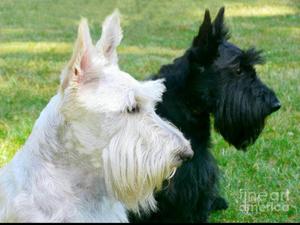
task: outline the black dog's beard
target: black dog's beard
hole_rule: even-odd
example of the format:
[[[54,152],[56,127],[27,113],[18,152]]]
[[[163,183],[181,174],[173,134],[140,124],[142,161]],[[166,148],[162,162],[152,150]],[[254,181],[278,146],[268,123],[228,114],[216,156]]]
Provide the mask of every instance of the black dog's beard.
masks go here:
[[[229,87],[226,91],[219,99],[217,103],[217,107],[215,111],[215,121],[214,125],[216,129],[224,138],[228,142],[232,145],[239,150],[246,150],[247,147],[255,142],[264,128],[265,119],[269,113],[267,108],[264,104],[257,99],[253,100],[253,99],[248,98],[245,92],[240,92],[234,87]]]

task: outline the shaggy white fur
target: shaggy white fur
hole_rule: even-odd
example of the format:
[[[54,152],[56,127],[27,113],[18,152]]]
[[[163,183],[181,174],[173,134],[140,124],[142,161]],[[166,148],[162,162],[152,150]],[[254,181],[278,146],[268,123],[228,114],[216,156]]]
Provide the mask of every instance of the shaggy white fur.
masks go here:
[[[177,129],[156,115],[154,109],[156,102],[160,100],[165,87],[161,81],[152,81],[138,82],[128,74],[119,69],[116,49],[122,38],[119,15],[116,11],[104,21],[102,36],[96,47],[93,46],[86,19],[82,20],[79,26],[78,35],[72,58],[62,73],[60,89],[45,108],[36,122],[30,136],[23,147],[15,156],[11,162],[0,170],[0,222],[127,222],[125,207],[132,210],[155,210],[153,191],[160,188],[163,180],[170,175],[173,169],[179,166],[185,157],[191,157],[193,153],[189,143]]]

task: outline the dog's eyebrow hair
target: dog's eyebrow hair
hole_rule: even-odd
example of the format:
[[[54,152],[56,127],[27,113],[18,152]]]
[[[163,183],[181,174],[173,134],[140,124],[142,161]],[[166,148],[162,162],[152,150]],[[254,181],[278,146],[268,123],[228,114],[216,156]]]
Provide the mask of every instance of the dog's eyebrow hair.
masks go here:
[[[230,67],[231,68],[235,67],[239,65],[240,65],[241,61],[241,55],[236,55],[229,58],[226,58],[226,60],[222,59],[218,65],[221,69]]]
[[[94,77],[92,78],[85,81],[84,80],[84,84],[87,84],[95,82],[95,81],[99,81],[101,79],[98,77]]]
[[[221,55],[224,55],[221,60],[219,64],[220,68],[225,68],[229,66],[232,67],[237,66],[241,61],[241,57],[243,53],[243,51],[237,47],[232,44],[228,42],[223,42],[223,44],[219,47],[219,51]]]
[[[241,57],[241,63],[245,65],[250,65],[252,66],[258,64],[264,64],[265,62],[265,60],[263,56],[261,55],[262,51],[263,50],[257,50],[254,48],[250,48],[243,51]]]

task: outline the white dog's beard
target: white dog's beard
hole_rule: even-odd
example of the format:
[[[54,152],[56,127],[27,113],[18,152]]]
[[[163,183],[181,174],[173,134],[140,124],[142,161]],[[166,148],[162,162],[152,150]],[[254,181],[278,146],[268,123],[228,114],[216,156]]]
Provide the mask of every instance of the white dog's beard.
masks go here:
[[[113,138],[108,148],[105,149],[103,153],[103,160],[105,179],[106,184],[108,189],[114,197],[120,201],[129,209],[138,213],[140,209],[147,213],[151,210],[156,210],[156,202],[153,194],[154,190],[160,190],[161,188],[163,180],[169,177],[172,172],[171,163],[170,157],[164,149],[158,150],[157,146],[162,144],[142,144],[142,138],[136,137],[128,137],[128,133],[127,135],[118,135]],[[149,146],[153,146],[154,149],[149,149]]]

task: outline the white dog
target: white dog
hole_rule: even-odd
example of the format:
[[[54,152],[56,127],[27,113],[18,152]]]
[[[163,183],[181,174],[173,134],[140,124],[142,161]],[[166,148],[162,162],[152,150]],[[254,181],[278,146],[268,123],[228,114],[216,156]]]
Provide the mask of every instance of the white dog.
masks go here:
[[[122,38],[119,15],[117,11],[106,19],[103,25],[102,35],[95,48],[92,43],[87,22],[84,18],[79,25],[78,36],[72,58],[62,73],[60,88],[58,92],[50,101],[36,122],[30,136],[23,147],[9,164],[0,170],[0,222],[127,222],[126,209],[135,210],[155,210],[154,190],[160,188],[164,179],[186,159],[191,158],[193,154],[189,143],[177,129],[156,115],[154,109],[156,102],[160,100],[165,87],[161,80],[138,82],[128,74],[119,69],[116,48],[120,43]]]

